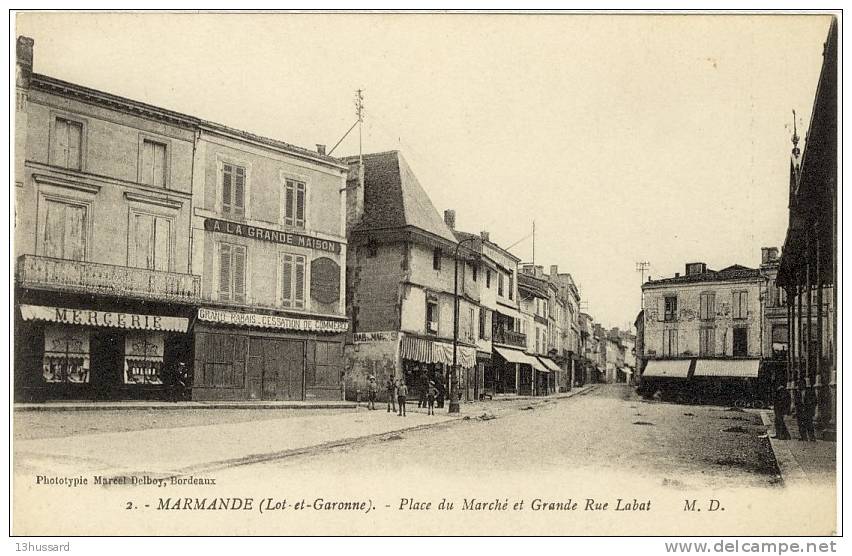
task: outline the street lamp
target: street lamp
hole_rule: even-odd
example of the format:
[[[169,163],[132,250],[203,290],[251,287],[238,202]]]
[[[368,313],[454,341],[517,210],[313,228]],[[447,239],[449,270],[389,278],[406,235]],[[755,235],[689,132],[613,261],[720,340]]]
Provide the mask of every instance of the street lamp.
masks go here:
[[[472,236],[459,241],[456,245],[454,252],[454,316],[453,339],[453,356],[450,381],[450,400],[448,413],[460,413],[460,406],[457,379],[458,374],[457,359],[458,340],[459,330],[459,309],[458,286],[458,257],[459,249],[465,242],[478,240],[478,237]]]

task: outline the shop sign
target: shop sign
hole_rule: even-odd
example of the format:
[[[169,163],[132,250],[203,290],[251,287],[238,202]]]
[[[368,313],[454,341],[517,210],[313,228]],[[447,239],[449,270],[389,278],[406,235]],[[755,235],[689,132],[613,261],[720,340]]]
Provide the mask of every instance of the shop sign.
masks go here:
[[[339,321],[324,319],[294,318],[252,313],[246,313],[215,309],[200,308],[198,312],[198,320],[223,324],[260,327],[311,332],[332,332],[339,333],[348,331],[348,321],[344,320]]]
[[[381,332],[369,332],[355,333],[353,336],[353,342],[358,343],[379,342],[386,341],[395,341],[397,338],[397,331],[383,331]]]
[[[21,305],[22,319],[27,320],[38,320],[73,325],[134,329],[157,330],[179,332],[186,332],[188,327],[188,318],[153,315],[148,315],[84,309],[77,309],[43,306]]]
[[[204,225],[205,230],[261,240],[280,244],[306,248],[338,254],[341,254],[341,243],[309,236],[282,231],[259,227],[242,223],[232,222],[210,218],[205,218]]]

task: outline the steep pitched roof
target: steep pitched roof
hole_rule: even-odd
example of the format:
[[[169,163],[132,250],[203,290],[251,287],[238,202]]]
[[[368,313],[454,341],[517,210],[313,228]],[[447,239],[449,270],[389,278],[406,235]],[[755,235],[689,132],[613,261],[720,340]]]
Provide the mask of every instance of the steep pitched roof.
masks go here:
[[[353,230],[358,231],[413,227],[454,243],[458,242],[455,235],[444,222],[436,208],[399,151],[389,151],[363,155],[365,173],[364,212],[362,220]],[[356,156],[343,159],[348,162],[358,161]]]

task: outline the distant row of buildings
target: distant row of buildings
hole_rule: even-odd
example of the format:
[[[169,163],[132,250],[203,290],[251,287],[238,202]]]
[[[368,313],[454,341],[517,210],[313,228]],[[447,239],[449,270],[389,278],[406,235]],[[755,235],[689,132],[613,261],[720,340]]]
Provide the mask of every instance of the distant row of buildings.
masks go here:
[[[693,379],[741,379],[755,383],[759,394],[769,401],[772,391],[782,386],[790,392],[799,411],[810,393],[817,401],[816,423],[825,438],[834,438],[836,428],[837,340],[837,245],[837,20],[832,23],[824,48],[824,58],[804,151],[798,148],[799,138],[794,130],[789,183],[789,226],[780,258],[777,248],[764,248],[759,269],[735,265],[716,271],[699,262],[686,264],[684,274],[643,283],[643,309],[636,321],[639,370],[646,382]]]
[[[341,159],[326,155],[324,146],[308,149],[34,73],[32,39],[17,38],[15,138],[15,400],[160,398],[179,380],[189,381],[193,400],[286,400],[354,398],[364,391],[367,376],[405,378],[416,394],[428,379],[447,390],[455,352],[461,396],[469,400],[504,393],[549,394],[592,380],[625,380],[630,374],[630,336],[605,332],[580,310],[580,294],[570,274],[525,263],[491,240],[487,232],[471,234],[456,229],[454,211],[439,214],[400,153],[394,151]],[[453,304],[458,301],[457,335]]]

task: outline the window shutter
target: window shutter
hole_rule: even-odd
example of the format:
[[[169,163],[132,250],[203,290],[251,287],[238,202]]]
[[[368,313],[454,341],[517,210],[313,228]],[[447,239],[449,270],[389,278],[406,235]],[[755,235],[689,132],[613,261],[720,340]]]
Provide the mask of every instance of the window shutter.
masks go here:
[[[155,143],[151,143],[153,159],[152,170],[153,174],[151,183],[156,186],[165,187],[166,183],[166,165],[165,161],[166,153],[166,146],[163,144]]]
[[[153,241],[154,230],[153,229],[153,216],[142,214],[135,214],[134,219],[134,266],[138,268],[153,269],[152,251],[154,246]]]
[[[700,319],[707,319],[707,306],[708,298],[707,294],[701,294],[700,299]]]
[[[285,187],[285,225],[294,225],[294,199],[293,182],[288,180],[287,179]]]
[[[740,300],[741,302],[740,308],[740,312],[741,318],[747,317],[748,293],[747,291],[742,291]]]
[[[234,181],[234,192],[233,213],[242,216],[245,214],[245,169],[242,167],[236,167],[236,171]]]
[[[168,271],[170,259],[170,227],[171,223],[168,219],[162,218],[156,218],[154,230],[154,252],[153,269],[161,271]]]
[[[219,272],[219,295],[221,300],[230,300],[231,296],[230,275],[231,277],[231,250],[229,245],[224,243],[220,245],[220,254],[219,261],[220,265]]]
[[[293,303],[292,288],[293,260],[293,255],[284,255],[281,273],[281,282],[282,304],[286,307],[291,307]]]
[[[63,254],[63,242],[65,230],[65,205],[52,201],[46,201],[46,206],[45,225],[43,237],[43,255],[47,257],[62,258]]]
[[[233,167],[228,164],[224,164],[222,174],[222,208],[224,213],[232,213],[232,173]]]
[[[68,155],[66,167],[73,169],[81,169],[81,144],[82,128],[81,124],[74,122],[66,122],[67,126],[67,131],[68,145],[67,149]]]
[[[302,255],[295,257],[295,295],[294,293],[295,306],[302,308],[305,306],[305,259]]]
[[[306,192],[304,183],[297,183],[296,202],[296,208],[295,225],[303,227],[305,223],[305,202]]]
[[[52,163],[66,168],[68,164],[68,128],[67,121],[62,119],[57,118],[54,123],[54,133],[52,149]]]
[[[65,239],[64,258],[68,259],[81,261],[85,259],[85,208],[80,206],[71,206],[69,205],[65,207]]]
[[[246,273],[245,275],[246,252],[245,247],[239,246],[232,247],[233,267],[233,278],[234,300],[239,301],[245,301],[246,295],[245,281]]]

